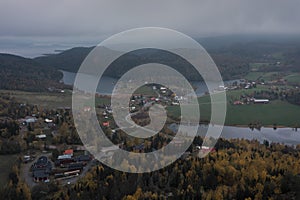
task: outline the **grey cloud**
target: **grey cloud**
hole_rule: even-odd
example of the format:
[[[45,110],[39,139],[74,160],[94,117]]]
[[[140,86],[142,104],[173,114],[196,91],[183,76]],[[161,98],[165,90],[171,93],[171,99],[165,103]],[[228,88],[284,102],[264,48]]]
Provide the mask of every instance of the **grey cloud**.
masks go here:
[[[2,0],[0,4],[0,41],[4,41],[7,38],[19,40],[28,40],[32,41],[31,45],[53,42],[75,43],[79,41],[100,41],[113,34],[132,28],[151,26],[155,26],[175,29],[191,36],[196,37],[211,35],[237,34],[244,33],[300,33],[300,14],[299,10],[300,6],[300,1],[296,0],[222,0],[140,0],[53,0],[49,1],[43,0],[28,0],[24,1],[16,0]]]
[[[224,1],[208,0],[204,1],[194,0],[187,1],[167,0],[161,1],[153,0],[149,1],[135,0],[106,1],[92,0],[88,1],[84,0],[56,0],[52,1],[30,0],[23,1],[15,0],[1,1],[0,6],[0,22],[1,28],[0,35],[5,36],[92,36],[99,34],[108,34],[136,27],[151,26],[159,26],[171,28],[191,34],[216,33],[218,34],[227,33],[260,32],[299,32],[300,11],[299,13],[300,1],[294,0],[280,1],[282,0],[248,0],[244,1],[240,0],[228,0]]]

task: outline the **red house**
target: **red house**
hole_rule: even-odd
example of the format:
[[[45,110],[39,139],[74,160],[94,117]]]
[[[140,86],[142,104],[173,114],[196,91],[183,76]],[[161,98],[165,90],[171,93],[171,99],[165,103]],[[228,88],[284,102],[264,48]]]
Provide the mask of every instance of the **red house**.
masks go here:
[[[102,126],[103,125],[105,127],[109,127],[109,122],[103,122]]]
[[[73,156],[73,149],[68,149],[66,150],[65,150],[63,154],[65,155],[69,155]]]

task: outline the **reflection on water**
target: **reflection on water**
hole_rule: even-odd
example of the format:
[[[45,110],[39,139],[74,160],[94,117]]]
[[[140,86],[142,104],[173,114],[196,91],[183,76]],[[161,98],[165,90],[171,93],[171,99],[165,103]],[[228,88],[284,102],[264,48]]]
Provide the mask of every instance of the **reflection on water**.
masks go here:
[[[296,131],[295,129],[291,128],[278,128],[275,130],[272,128],[265,128],[263,127],[259,130],[255,129],[253,130],[249,128],[244,127],[240,127],[224,126],[222,132],[221,137],[227,139],[240,138],[252,140],[255,139],[261,142],[265,140],[267,140],[271,142],[282,143],[288,145],[295,145],[300,144],[300,131]],[[199,125],[198,134],[199,135],[204,137],[207,133],[208,125]],[[172,124],[168,127],[174,132],[177,132],[178,126],[177,124]]]

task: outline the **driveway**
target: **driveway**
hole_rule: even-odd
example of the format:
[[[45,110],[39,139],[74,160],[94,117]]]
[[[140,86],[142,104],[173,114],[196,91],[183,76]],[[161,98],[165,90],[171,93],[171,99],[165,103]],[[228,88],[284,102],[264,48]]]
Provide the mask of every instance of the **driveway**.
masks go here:
[[[30,172],[31,165],[36,162],[39,157],[44,156],[48,157],[48,158],[53,154],[49,153],[37,153],[36,156],[35,160],[32,161],[27,163],[22,163],[21,166],[20,171],[20,175],[23,181],[25,181],[27,185],[31,188],[38,184],[33,181],[32,172]],[[52,166],[54,166],[52,161],[49,159],[48,159],[52,164]]]

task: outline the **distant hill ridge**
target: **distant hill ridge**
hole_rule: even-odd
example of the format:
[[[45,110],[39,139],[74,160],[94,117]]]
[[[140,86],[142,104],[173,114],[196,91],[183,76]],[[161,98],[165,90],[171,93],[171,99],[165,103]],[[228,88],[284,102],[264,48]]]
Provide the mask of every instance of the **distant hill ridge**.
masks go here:
[[[152,62],[164,64],[168,65],[173,67],[181,73],[185,75],[189,80],[202,80],[202,78],[198,75],[196,70],[188,63],[184,60],[173,54],[169,53],[165,51],[153,49],[144,49],[128,53],[121,57],[111,64],[110,68],[105,72],[105,75],[118,78],[122,76],[125,72],[134,67],[139,65],[148,63]],[[78,47],[56,54],[38,57],[34,59],[37,62],[44,66],[49,66],[53,67],[57,69],[64,70],[72,72],[77,72],[80,66],[85,58],[94,47]],[[211,55],[218,66],[221,73],[226,81],[228,79],[239,78],[244,75],[249,71],[247,60],[243,60],[239,55],[235,56],[227,54],[221,53],[217,53],[213,52]]]
[[[34,57],[34,61],[43,65],[44,66],[54,67],[56,69],[64,70],[72,72],[77,72],[79,68],[79,67],[85,58],[90,52],[94,47],[75,47],[57,54],[47,55],[42,56],[35,58]]]
[[[35,91],[46,91],[50,87],[63,87],[58,81],[62,79],[62,74],[53,67],[46,67],[37,62],[32,59],[26,58],[19,56],[8,54],[0,54],[0,89],[18,90]]]
[[[222,76],[223,80],[238,79],[243,77],[251,70],[249,64],[258,62],[273,63],[279,61],[283,64],[282,67],[272,66],[265,70],[279,71],[284,70],[300,71],[300,38],[298,35],[294,36],[286,36],[276,35],[272,36],[266,35],[255,36],[249,35],[244,36],[234,35],[229,36],[224,36],[203,38],[199,39],[199,43],[206,49],[217,65]],[[190,80],[201,80],[201,78],[191,66],[175,56],[162,51],[150,49],[146,49],[126,54],[126,56],[122,56],[111,64],[110,68],[105,73],[105,75],[118,78],[128,70],[135,66],[151,62],[157,62],[162,64],[166,64],[173,67],[177,70],[182,73]],[[48,66],[72,72],[77,72],[81,64],[87,55],[92,51],[94,47],[77,47],[53,55],[37,57],[38,58],[33,59],[44,66]],[[276,56],[281,54],[282,58]]]
[[[243,78],[251,69],[249,63],[270,63],[260,70],[267,71],[300,71],[300,40],[298,36],[291,39],[281,38],[275,37],[263,38],[248,37],[248,38],[228,36],[229,37],[219,37],[203,38],[200,42],[208,52],[217,65],[224,80],[236,79]],[[54,54],[41,56],[33,59],[7,54],[0,54],[0,89],[13,89],[33,91],[45,91],[49,87],[64,87],[59,82],[62,77],[62,73],[58,70],[63,70],[73,72],[77,72],[80,66],[88,54],[92,51],[94,47],[77,47]],[[185,75],[189,80],[201,80],[201,78],[196,72],[191,65],[178,57],[167,52],[151,49],[146,49],[128,53],[113,62],[104,75],[118,78],[122,76],[125,72],[134,67],[143,64],[154,62],[168,65],[173,67],[181,73]],[[276,65],[280,61],[280,66]]]

